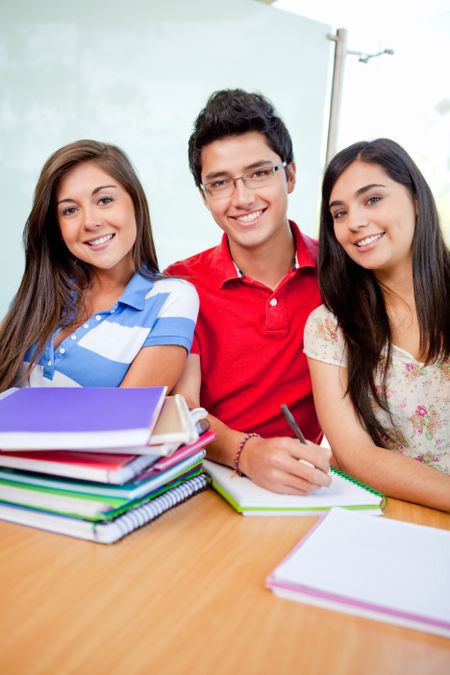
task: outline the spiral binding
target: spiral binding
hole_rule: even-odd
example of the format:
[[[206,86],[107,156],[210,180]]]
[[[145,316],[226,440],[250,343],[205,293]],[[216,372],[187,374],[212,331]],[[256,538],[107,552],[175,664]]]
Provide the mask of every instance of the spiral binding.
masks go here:
[[[126,466],[122,467],[121,472],[122,479],[121,483],[131,480],[140,474],[143,470],[147,469],[151,465],[153,456],[149,457],[148,455],[142,455],[131,462],[131,465]],[[110,472],[108,472],[108,477],[112,473]],[[116,473],[112,472],[113,477]]]
[[[122,538],[131,532],[156,519],[166,511],[185,501],[194,495],[208,487],[209,483],[207,478],[203,473],[162,494],[149,502],[126,513],[118,517],[108,524],[101,523],[93,526],[95,539],[102,540],[102,531],[113,528],[118,530],[118,535],[115,540]]]
[[[330,467],[332,472],[351,482],[384,499],[386,499],[384,495],[380,492],[346,473],[339,469],[334,467]]]

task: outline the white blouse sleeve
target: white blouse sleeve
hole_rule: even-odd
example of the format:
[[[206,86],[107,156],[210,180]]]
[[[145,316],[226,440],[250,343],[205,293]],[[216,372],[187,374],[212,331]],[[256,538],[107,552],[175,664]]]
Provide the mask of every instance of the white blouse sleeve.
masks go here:
[[[304,352],[308,357],[333,365],[347,367],[347,358],[345,342],[342,332],[338,326],[336,317],[322,304],[312,312],[308,318],[305,326],[304,337]]]

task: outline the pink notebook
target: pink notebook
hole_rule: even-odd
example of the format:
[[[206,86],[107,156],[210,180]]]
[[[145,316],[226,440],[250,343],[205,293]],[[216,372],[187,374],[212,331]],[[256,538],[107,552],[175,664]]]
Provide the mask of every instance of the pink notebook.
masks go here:
[[[197,440],[190,444],[184,445],[169,456],[160,458],[151,468],[151,472],[162,471],[172,466],[182,460],[194,454],[204,447],[209,443],[213,441],[215,437],[215,433],[211,431],[208,431],[201,435]]]
[[[67,477],[108,483],[121,484],[136,477],[160,459],[159,455],[147,455],[115,454],[101,453],[54,450],[46,451],[0,452],[0,467]]]
[[[188,445],[183,446],[169,457],[160,457],[160,455],[143,455],[65,451],[60,450],[46,451],[0,452],[0,467],[86,480],[116,484],[120,484],[135,479],[144,479],[155,473],[165,470],[196,453],[214,439],[215,435],[211,432],[206,432],[196,441]]]

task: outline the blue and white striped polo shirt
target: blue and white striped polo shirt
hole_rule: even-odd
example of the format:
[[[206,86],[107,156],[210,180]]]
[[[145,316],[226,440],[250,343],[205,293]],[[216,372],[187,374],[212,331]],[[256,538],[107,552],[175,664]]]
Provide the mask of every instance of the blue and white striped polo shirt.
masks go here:
[[[138,352],[144,347],[155,345],[180,345],[190,350],[199,304],[198,295],[193,285],[181,279],[167,278],[152,280],[136,272],[120,298],[110,309],[93,315],[62,342],[55,352],[53,343],[57,330],[52,337],[39,364],[34,367],[29,378],[28,386],[94,386],[115,387],[119,386]],[[25,355],[25,362],[29,362],[34,351],[33,346]]]

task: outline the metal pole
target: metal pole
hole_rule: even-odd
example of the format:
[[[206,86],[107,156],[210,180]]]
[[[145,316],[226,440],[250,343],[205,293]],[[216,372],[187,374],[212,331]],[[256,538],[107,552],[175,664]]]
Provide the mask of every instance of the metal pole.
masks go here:
[[[347,30],[341,28],[336,30],[336,35],[328,35],[327,37],[335,42],[335,48],[333,74],[330,107],[330,111],[326,154],[326,163],[327,165],[336,152],[342,94],[344,75],[345,60],[347,52]]]

